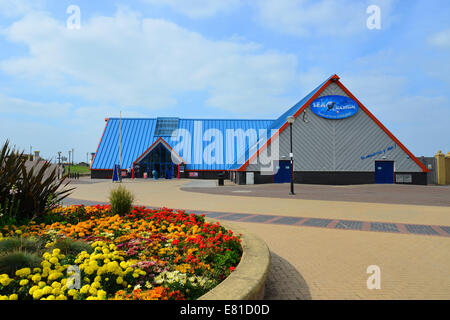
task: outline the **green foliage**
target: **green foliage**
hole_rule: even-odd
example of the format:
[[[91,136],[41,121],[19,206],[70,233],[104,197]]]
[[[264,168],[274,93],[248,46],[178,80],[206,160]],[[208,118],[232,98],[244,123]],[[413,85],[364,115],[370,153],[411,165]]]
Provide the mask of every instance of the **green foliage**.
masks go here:
[[[85,251],[89,254],[93,252],[93,249],[91,245],[86,242],[79,240],[75,240],[68,238],[61,238],[63,239],[58,239],[52,247],[51,249],[57,248],[60,249],[62,254],[67,255],[75,256],[83,251]]]
[[[111,209],[112,213],[116,214],[123,215],[129,214],[132,208],[132,204],[134,200],[134,195],[123,186],[119,185],[117,188],[113,189],[110,193],[109,200],[111,204]]]
[[[57,203],[69,195],[73,189],[66,189],[68,183],[63,185],[65,179],[58,180],[56,168],[50,171],[51,164],[48,162],[37,163],[27,170],[26,161],[26,157],[21,153],[11,149],[7,140],[0,151],[0,202],[2,218],[0,224],[20,223],[24,223],[35,217],[39,217],[51,209]]]
[[[240,260],[240,256],[239,252],[238,252],[230,250],[229,251],[225,251],[225,253],[224,254],[220,254],[215,257],[214,262],[215,267],[218,268],[226,269],[232,266],[237,264]]]
[[[8,252],[0,255],[0,275],[5,273],[12,277],[14,276],[16,271],[22,268],[27,268],[25,267],[31,268],[40,267],[40,262],[41,264],[42,259],[38,253],[32,253],[24,251],[17,250],[17,251]]]
[[[85,220],[86,211],[84,206],[79,206],[76,210],[72,212],[72,211],[68,213],[56,212],[51,211],[41,217],[40,221],[46,224],[52,224],[56,222],[59,222],[63,224],[69,223],[74,224],[80,223],[78,222]]]
[[[37,238],[28,238],[14,237],[9,238],[0,241],[0,253],[10,252],[17,251],[23,251],[39,253],[43,245],[42,241]]]
[[[15,195],[13,194],[12,193],[11,197],[6,197],[8,198],[4,199],[4,203],[0,203],[0,225],[14,225],[18,222],[17,220],[18,214],[20,207],[20,199],[16,199]],[[15,192],[14,190],[15,186],[14,185],[12,191]]]

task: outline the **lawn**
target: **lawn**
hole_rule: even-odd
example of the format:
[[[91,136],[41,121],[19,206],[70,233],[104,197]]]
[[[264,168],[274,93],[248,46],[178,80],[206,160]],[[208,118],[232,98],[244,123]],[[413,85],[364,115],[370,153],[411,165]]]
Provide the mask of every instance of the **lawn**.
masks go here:
[[[70,173],[88,174],[90,173],[90,168],[86,166],[76,165],[72,166],[66,166],[66,171],[67,173],[70,167]]]

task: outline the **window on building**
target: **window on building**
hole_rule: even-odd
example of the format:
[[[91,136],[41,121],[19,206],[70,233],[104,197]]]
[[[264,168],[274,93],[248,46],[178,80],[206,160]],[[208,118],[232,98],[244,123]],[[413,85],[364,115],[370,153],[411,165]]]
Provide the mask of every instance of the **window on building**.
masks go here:
[[[160,136],[158,137],[167,136],[171,136],[173,131],[177,129],[179,120],[178,118],[157,118],[157,121],[155,131],[155,136]]]

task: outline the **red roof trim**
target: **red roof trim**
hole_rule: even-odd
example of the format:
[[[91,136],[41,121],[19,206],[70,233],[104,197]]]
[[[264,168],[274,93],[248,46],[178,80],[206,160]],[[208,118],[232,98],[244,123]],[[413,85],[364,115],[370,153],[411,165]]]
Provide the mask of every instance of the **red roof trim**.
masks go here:
[[[305,103],[303,105],[294,115],[296,119],[324,90],[330,83],[334,82],[351,98],[356,101],[362,110],[395,142],[417,165],[421,168],[423,172],[429,172],[429,170],[388,130],[358,99],[340,82],[340,78],[335,74]],[[271,143],[272,139],[276,138],[280,133],[288,127],[288,122],[286,121],[282,127],[259,149],[236,171],[244,171],[255,157]]]
[[[185,162],[184,161],[171,147],[165,140],[160,137],[147,149],[133,162],[133,168],[136,162],[137,162],[143,157],[153,148],[157,145],[157,144],[162,143],[164,144],[166,148],[170,149],[170,151],[174,153],[181,161],[181,162]]]
[[[105,122],[106,122],[101,138],[99,142],[95,153],[91,163],[90,166],[90,170],[92,166],[92,165],[94,162],[100,145],[107,127],[109,120],[109,118],[105,118]],[[99,169],[95,169],[93,170],[97,170]]]
[[[425,165],[418,160],[392,133],[365,107],[340,81],[338,81],[335,83],[351,98],[357,102],[359,106],[388,136],[406,153],[422,170],[424,172],[429,172],[429,171],[425,166]]]
[[[238,170],[239,171],[243,171],[247,168],[251,161],[252,161],[256,158],[255,157],[259,155],[261,151],[265,149],[272,141],[275,138],[289,126],[289,125],[286,118],[286,121],[281,127],[272,137],[267,140],[265,144],[252,155]],[[307,106],[319,96],[330,83],[337,81],[341,78],[335,74],[333,76],[329,78],[327,82],[325,82],[319,90],[306,102],[303,105],[294,115],[295,119],[296,118],[305,110]]]

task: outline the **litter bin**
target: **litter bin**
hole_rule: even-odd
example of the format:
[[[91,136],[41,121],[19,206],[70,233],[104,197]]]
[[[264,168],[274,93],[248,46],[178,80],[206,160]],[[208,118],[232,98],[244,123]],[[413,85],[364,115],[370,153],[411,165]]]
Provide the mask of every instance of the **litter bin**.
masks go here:
[[[220,186],[224,186],[225,173],[223,172],[221,173],[219,173],[218,176],[218,185]]]

